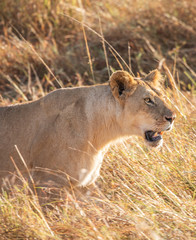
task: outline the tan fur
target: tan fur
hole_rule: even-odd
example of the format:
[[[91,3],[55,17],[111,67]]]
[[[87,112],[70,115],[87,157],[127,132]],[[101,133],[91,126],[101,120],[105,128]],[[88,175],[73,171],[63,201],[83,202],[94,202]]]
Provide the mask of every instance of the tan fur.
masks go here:
[[[162,77],[160,73],[156,68],[155,70],[151,71],[144,79],[144,81],[151,81],[155,87],[159,86],[160,80],[161,82]]]
[[[99,175],[99,171],[101,166],[104,154],[110,143],[120,138],[134,135],[138,135],[144,137],[144,132],[148,130],[159,131],[167,130],[171,125],[164,117],[173,114],[161,97],[153,90],[154,86],[154,80],[158,81],[157,71],[143,80],[134,80],[127,72],[121,71],[117,71],[112,75],[108,84],[86,87],[70,88],[57,90],[38,100],[33,102],[0,108],[0,179],[5,178],[10,173],[14,172],[15,168],[9,156],[12,156],[21,172],[25,172],[25,168],[14,146],[17,146],[33,176],[35,180],[42,182],[50,180],[62,185],[67,184],[67,179],[79,186],[86,186],[94,182]],[[156,104],[155,106],[148,106],[143,99],[148,97],[153,98]],[[155,147],[161,143],[147,143]]]

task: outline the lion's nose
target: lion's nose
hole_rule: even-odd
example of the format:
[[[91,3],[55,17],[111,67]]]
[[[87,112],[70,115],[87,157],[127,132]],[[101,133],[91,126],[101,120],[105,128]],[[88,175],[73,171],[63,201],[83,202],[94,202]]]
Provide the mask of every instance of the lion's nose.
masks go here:
[[[170,115],[166,115],[164,116],[165,120],[170,122],[171,123],[175,120],[176,116],[176,115],[177,114],[173,113]]]

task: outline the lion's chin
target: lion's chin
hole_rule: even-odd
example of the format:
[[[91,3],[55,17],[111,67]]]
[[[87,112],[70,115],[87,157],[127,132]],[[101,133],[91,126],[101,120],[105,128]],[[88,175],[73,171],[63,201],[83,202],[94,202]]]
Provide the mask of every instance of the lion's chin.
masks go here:
[[[161,147],[163,143],[163,139],[162,139],[155,141],[151,142],[145,139],[145,141],[146,145],[152,147],[157,148]]]
[[[145,141],[148,146],[153,147],[160,147],[162,145],[163,141],[162,135],[163,133],[162,131],[158,132],[154,131],[145,131],[144,136]]]

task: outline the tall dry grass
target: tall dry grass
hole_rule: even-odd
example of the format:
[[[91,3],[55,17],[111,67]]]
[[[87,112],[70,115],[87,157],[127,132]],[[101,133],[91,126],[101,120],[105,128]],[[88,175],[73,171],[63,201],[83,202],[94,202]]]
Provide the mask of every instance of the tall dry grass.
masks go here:
[[[108,80],[108,68],[119,69],[119,64],[127,70],[126,66],[114,51],[112,46],[132,69],[134,73],[144,74],[157,67],[158,62],[164,57],[170,69],[175,62],[174,74],[181,88],[194,92],[196,75],[195,66],[196,62],[195,53],[196,22],[195,17],[195,1],[187,0],[180,1],[174,0],[170,1],[166,0],[161,1],[125,0],[121,2],[109,0],[105,1],[73,0],[40,0],[21,0],[17,1],[7,0],[2,0],[0,4],[0,77],[0,93],[8,98],[19,97],[11,88],[6,75],[9,75],[14,82],[19,82],[28,99],[32,98],[29,90],[24,88],[30,80],[40,79],[45,92],[59,86],[54,77],[40,59],[44,61],[62,84],[66,86],[84,84],[91,84],[95,81],[104,82]],[[88,28],[82,29],[82,23],[87,25],[108,41],[111,45],[105,44],[105,51],[100,37]],[[88,47],[85,41],[84,34],[88,42]],[[5,86],[8,91],[4,92]],[[92,57],[89,59],[89,52]],[[176,67],[179,73],[175,71]],[[73,18],[79,21],[74,21]]]
[[[196,29],[195,14],[195,2],[187,0],[180,1],[127,1],[119,2],[110,0],[104,1],[63,1],[52,1],[22,0],[18,1],[2,0],[0,6],[0,81],[1,105],[36,99],[61,85],[66,86],[89,84],[106,81],[111,70],[123,68],[143,75],[157,66],[164,57],[171,72],[170,79],[166,79],[166,85],[173,86],[173,91],[167,89],[166,93],[171,105],[177,111],[177,118],[174,129],[169,133],[164,135],[164,146],[159,150],[149,149],[144,145],[143,140],[135,137],[112,147],[105,157],[101,171],[101,176],[97,182],[98,187],[91,196],[78,197],[76,191],[69,192],[65,189],[43,189],[43,195],[48,201],[40,202],[36,194],[29,190],[28,184],[23,180],[23,187],[13,187],[10,193],[5,191],[0,195],[0,239],[138,239],[173,239],[192,240],[196,238],[196,157],[196,131],[194,98],[195,88],[195,33]],[[53,199],[48,198],[48,191],[53,191]],[[190,90],[185,92],[180,90]]]

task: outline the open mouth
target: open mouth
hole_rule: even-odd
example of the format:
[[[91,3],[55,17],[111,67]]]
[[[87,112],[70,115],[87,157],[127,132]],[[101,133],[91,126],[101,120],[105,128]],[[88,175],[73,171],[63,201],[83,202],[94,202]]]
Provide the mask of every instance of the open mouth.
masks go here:
[[[163,132],[148,131],[145,132],[145,137],[147,141],[152,142],[159,141],[163,138],[162,137]]]

